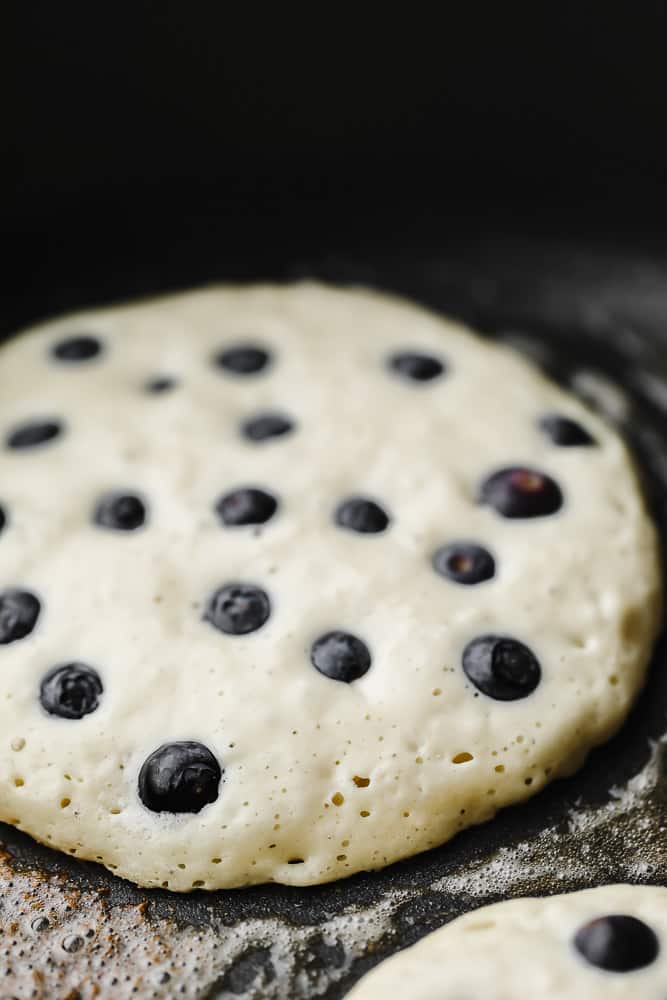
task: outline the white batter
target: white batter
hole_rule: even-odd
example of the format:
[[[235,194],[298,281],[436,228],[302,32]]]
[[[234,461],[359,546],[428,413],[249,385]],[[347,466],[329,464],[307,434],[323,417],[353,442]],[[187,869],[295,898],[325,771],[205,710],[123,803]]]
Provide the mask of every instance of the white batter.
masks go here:
[[[29,591],[42,606],[32,631],[0,647],[0,817],[54,847],[101,863],[139,884],[181,891],[275,881],[304,886],[375,868],[441,843],[580,766],[587,752],[618,729],[642,683],[659,620],[660,579],[655,538],[625,447],[614,431],[512,351],[483,342],[458,325],[405,302],[371,293],[300,284],[289,287],[220,288],[58,319],[4,345],[0,352],[0,441],[8,442],[30,422],[57,424],[61,433],[33,447],[0,447],[0,504],[7,520],[0,535],[0,591]],[[212,762],[199,812],[151,811],[138,795],[142,765],[161,745],[183,741],[199,743]],[[519,641],[540,667],[517,700],[497,700],[471,683],[461,665],[468,644],[491,634]],[[552,477],[563,505],[547,517],[507,518],[477,499],[487,476],[514,465]],[[78,719],[49,714],[40,703],[40,687],[49,670],[78,661],[95,670],[95,708]],[[249,584],[264,591],[266,622],[253,632],[229,635],[206,620],[212,594],[230,583]],[[311,661],[313,643],[334,630],[362,640],[371,667],[349,683],[319,673]],[[474,585],[461,584],[434,571],[434,552],[460,540],[473,541],[492,556],[495,574]],[[216,508],[224,496],[241,487],[257,488],[275,501],[275,513],[262,525],[227,526]],[[363,534],[336,523],[336,511],[350,497],[373,499],[387,518],[384,530]],[[128,492],[144,504],[144,523],[133,531],[105,528],[101,499]],[[595,443],[571,447],[555,445],[538,423],[554,413],[574,420]],[[242,375],[213,362],[220,353],[244,344],[266,354],[264,368]],[[418,382],[388,365],[388,359],[404,351],[421,352],[444,370]],[[86,361],[54,357],[59,345],[80,334],[95,338],[102,350]],[[269,413],[292,429],[259,441],[245,437],[241,427]],[[177,381],[163,392],[147,392],[145,383],[160,376]]]
[[[548,898],[525,898],[484,907],[459,918],[373,969],[348,995],[349,1000],[384,1000],[389,995],[405,1000],[518,1000],[522,998],[545,998],[563,1000],[664,1000],[667,977],[667,888],[624,885],[614,885]],[[594,956],[604,964],[595,964],[576,945],[593,939],[589,922],[598,920],[597,942],[607,934],[611,940],[608,948]],[[604,917],[632,917],[630,935],[625,921],[610,932]],[[608,969],[608,964],[631,966],[624,969]]]

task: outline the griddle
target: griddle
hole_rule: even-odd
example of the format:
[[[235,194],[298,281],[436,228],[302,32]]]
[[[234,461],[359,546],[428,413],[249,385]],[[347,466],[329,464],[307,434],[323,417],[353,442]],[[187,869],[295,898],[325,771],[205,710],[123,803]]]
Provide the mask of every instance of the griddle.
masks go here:
[[[340,998],[373,965],[462,913],[502,898],[553,893],[618,881],[667,883],[667,643],[658,643],[647,686],[621,732],[609,744],[594,751],[580,772],[442,847],[375,873],[364,873],[336,883],[303,889],[274,886],[181,895],[139,889],[96,866],[49,850],[8,826],[0,826],[0,998],[87,1000],[91,998]],[[137,224],[131,218],[80,221],[65,241],[42,221],[38,248],[28,230],[15,233],[13,281],[3,301],[0,336],[53,312],[217,280],[295,279],[308,276],[392,290],[467,321],[488,335],[511,342],[620,427],[634,449],[665,547],[667,543],[667,253],[658,243],[627,235],[623,238],[549,237],[469,217],[458,225],[435,211],[426,227],[409,212],[403,220],[384,214],[381,227],[366,219],[353,243],[321,216],[295,233],[290,217],[275,204],[266,206],[274,238],[262,244],[243,207],[236,202],[203,215],[184,213],[176,220],[161,211]]]

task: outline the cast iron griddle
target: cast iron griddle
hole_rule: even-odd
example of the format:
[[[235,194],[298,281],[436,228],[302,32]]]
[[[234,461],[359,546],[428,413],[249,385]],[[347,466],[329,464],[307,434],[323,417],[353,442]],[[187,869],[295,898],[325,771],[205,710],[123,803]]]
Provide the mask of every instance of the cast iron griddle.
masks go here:
[[[0,998],[168,998],[341,997],[370,966],[463,912],[505,897],[557,892],[622,880],[667,884],[667,742],[667,649],[663,643],[656,652],[647,688],[620,735],[593,754],[577,776],[554,784],[525,805],[507,810],[485,826],[462,833],[454,842],[378,873],[361,874],[341,882],[308,889],[272,886],[183,896],[137,889],[97,866],[49,851],[10,827],[0,826],[3,851],[0,875]],[[179,251],[146,261],[142,243],[111,246],[95,266],[82,267],[86,246],[57,263],[54,242],[48,262],[37,253],[28,279],[9,290],[4,302],[3,334],[51,312],[211,280],[315,275],[334,280],[359,282],[404,293],[527,349],[544,367],[620,424],[635,446],[664,540],[667,536],[667,259],[657,254],[502,238],[391,252],[375,247],[314,262],[307,248],[293,247],[250,264],[188,244],[180,233]]]

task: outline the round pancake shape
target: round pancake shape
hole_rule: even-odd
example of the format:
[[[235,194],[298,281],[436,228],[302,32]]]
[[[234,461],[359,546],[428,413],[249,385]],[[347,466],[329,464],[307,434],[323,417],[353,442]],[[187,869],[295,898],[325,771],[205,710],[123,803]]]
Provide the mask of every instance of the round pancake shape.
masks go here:
[[[635,1000],[664,1000],[667,975],[667,888],[630,885],[613,885],[545,898],[526,898],[485,906],[451,922],[375,968],[348,994],[349,1000],[381,1000],[390,989],[403,1000],[459,1000],[470,997],[514,1000],[518,997],[548,997],[557,1000]]]
[[[615,431],[517,355],[409,302],[371,292],[305,283],[285,286],[219,287],[60,318],[31,329],[0,348],[0,817],[57,849],[100,863],[138,884],[181,891],[262,883],[315,884],[386,865],[437,845],[578,768],[591,748],[609,738],[623,721],[643,682],[659,621],[661,584],[656,539],[627,449]]]

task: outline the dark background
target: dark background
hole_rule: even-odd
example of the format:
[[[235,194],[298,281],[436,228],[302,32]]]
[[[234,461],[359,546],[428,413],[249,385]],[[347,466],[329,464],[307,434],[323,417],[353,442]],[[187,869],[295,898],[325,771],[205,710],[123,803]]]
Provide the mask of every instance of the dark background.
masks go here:
[[[289,5],[153,2],[81,4],[9,0],[2,7],[2,125],[0,131],[0,212],[9,260],[3,278],[3,330],[57,309],[225,277],[291,276],[305,263],[332,254],[371,260],[385,252],[409,254],[415,247],[453,245],[507,232],[550,239],[615,241],[627,245],[661,240],[667,218],[667,71],[667,5],[659,3],[441,3],[435,18],[421,4],[362,11],[360,5],[315,5],[297,17]]]

